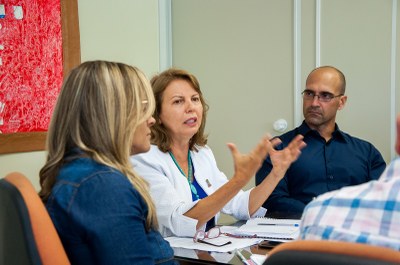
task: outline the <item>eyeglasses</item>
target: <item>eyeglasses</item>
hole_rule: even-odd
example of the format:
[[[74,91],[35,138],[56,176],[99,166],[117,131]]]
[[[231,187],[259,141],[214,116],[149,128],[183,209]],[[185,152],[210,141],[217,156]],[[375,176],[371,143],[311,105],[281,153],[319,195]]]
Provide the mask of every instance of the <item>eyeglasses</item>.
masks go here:
[[[208,232],[201,230],[197,230],[193,238],[194,243],[195,242],[199,242],[201,240],[208,239],[206,238],[211,239],[219,237],[221,234],[220,228],[217,226],[216,226],[207,231]]]
[[[193,238],[193,241],[196,242],[208,244],[214,246],[224,246],[232,243],[230,242],[232,241],[223,242],[220,244],[222,242],[217,242],[213,243],[205,240],[206,239],[214,239],[219,237],[219,236],[224,234],[225,233],[221,233],[220,227],[216,226],[207,231],[199,230],[197,230]]]
[[[320,94],[316,94],[314,91],[308,90],[304,90],[302,93],[304,101],[305,100],[313,100],[316,96],[318,99],[318,101],[323,102],[329,102],[333,99],[337,97],[343,96],[344,94],[335,95],[331,93],[327,92],[321,92]]]

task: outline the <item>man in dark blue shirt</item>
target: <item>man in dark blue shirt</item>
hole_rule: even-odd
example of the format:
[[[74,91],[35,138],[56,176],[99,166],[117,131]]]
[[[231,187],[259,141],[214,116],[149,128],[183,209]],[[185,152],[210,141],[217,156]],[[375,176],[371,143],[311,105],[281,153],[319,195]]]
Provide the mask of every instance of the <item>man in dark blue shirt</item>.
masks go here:
[[[300,216],[306,204],[318,195],[347,186],[360,184],[378,178],[385,169],[386,164],[378,150],[369,142],[353,137],[339,130],[335,120],[337,111],[343,109],[347,100],[345,93],[346,82],[343,73],[339,70],[330,66],[325,66],[314,69],[308,76],[303,94],[303,114],[305,119],[301,125],[293,130],[279,136],[282,142],[276,149],[282,149],[287,146],[294,137],[299,134],[304,136],[303,140],[307,145],[298,159],[291,165],[286,174],[263,206],[267,209],[267,216],[277,217],[281,216]],[[256,185],[258,185],[272,169],[272,163],[268,157],[256,175]]]

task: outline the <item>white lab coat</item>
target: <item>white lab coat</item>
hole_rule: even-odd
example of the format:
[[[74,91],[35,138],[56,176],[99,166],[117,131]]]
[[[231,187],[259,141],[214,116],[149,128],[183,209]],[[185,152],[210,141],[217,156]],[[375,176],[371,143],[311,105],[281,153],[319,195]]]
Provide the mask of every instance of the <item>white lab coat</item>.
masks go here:
[[[173,235],[178,236],[184,236],[193,237],[196,231],[197,220],[185,216],[184,213],[191,209],[198,201],[193,202],[190,188],[186,177],[181,173],[168,153],[164,153],[159,150],[157,146],[152,145],[149,152],[132,156],[131,161],[135,171],[149,183],[151,195],[155,204],[161,233],[165,237]],[[194,175],[198,183],[209,196],[211,194],[229,180],[225,176],[218,168],[213,154],[209,146],[197,147],[199,151],[190,151],[194,169]],[[221,212],[233,216],[239,220],[246,220],[250,218],[248,207],[249,196],[250,190],[246,191],[241,191],[230,201],[225,206]],[[261,207],[252,217],[265,216],[266,210]],[[215,220],[218,221],[218,213]]]

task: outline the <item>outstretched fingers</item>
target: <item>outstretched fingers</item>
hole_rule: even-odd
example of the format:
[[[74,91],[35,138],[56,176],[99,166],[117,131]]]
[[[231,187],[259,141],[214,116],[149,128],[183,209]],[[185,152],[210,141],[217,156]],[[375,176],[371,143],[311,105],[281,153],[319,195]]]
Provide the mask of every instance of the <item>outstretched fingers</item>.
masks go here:
[[[240,156],[240,153],[237,148],[235,144],[233,143],[227,143],[228,148],[229,148],[233,158],[235,160],[236,157]]]
[[[258,143],[249,153],[245,154],[240,153],[235,144],[229,142],[227,145],[231,152],[234,162],[235,175],[239,176],[240,175],[244,180],[248,181],[256,172],[260,167],[269,152],[274,149],[273,143],[271,143],[269,135],[264,135]]]
[[[276,137],[272,139],[270,139],[271,144],[275,147],[281,143],[281,142],[280,138]]]
[[[261,140],[251,151],[250,153],[246,154],[242,154],[238,149],[234,143],[227,143],[228,148],[229,148],[233,158],[235,162],[245,162],[250,163],[250,160],[262,161],[266,156],[268,152],[269,149],[273,149],[273,147],[269,139],[270,136],[266,135]]]
[[[298,158],[301,153],[301,149],[305,147],[306,144],[303,141],[303,136],[301,135],[297,135],[289,144],[287,147],[282,150],[274,150],[269,153],[270,155],[271,161],[273,165],[273,170],[276,174],[278,176],[283,178],[284,174],[290,165],[292,163]]]
[[[276,140],[274,144],[271,140],[271,136],[268,134],[267,134],[263,136],[257,145],[252,151],[259,159],[264,160],[268,153],[272,150],[273,150],[275,145],[279,143]]]
[[[297,135],[289,144],[287,148],[289,150],[292,157],[292,162],[296,160],[299,156],[301,153],[301,149],[303,149],[306,145],[306,144],[303,140],[304,137],[301,135]]]

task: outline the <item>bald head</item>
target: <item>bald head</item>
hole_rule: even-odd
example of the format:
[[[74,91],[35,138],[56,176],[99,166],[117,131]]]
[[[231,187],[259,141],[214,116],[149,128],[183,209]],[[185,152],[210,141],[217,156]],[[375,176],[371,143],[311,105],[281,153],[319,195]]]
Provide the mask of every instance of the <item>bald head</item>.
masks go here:
[[[337,79],[338,83],[338,92],[341,94],[345,94],[346,84],[346,80],[344,74],[338,69],[332,66],[321,66],[311,71],[307,78],[306,83],[307,84],[310,80],[316,76],[326,75],[330,75],[333,78]]]

